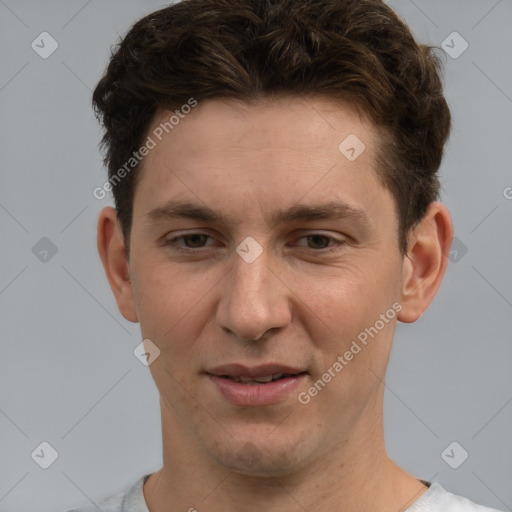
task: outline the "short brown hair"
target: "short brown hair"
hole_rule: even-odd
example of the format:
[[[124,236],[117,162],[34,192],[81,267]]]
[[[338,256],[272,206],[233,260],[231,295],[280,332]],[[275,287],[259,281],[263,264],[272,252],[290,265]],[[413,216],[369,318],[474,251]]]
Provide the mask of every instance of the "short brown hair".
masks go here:
[[[106,72],[93,93],[93,106],[105,130],[102,143],[110,179],[125,164],[144,141],[154,116],[159,109],[174,110],[187,103],[192,96],[198,101],[215,98],[232,98],[247,102],[273,95],[320,95],[347,101],[366,115],[375,125],[381,134],[376,167],[382,182],[391,192],[396,202],[399,246],[403,255],[407,250],[407,236],[410,229],[423,218],[429,204],[438,199],[440,186],[437,173],[450,127],[450,112],[442,92],[440,61],[432,47],[416,43],[406,24],[381,0],[183,0],[147,16],[136,23],[114,50]],[[112,188],[128,254],[137,167]]]

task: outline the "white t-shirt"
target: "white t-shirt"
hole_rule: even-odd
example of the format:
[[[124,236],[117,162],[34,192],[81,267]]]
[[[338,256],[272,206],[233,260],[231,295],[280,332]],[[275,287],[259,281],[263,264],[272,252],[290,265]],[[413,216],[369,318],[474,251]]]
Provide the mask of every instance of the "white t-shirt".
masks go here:
[[[404,512],[501,512],[497,510],[479,505],[463,497],[455,495],[447,491],[438,483],[431,483],[429,489],[414,503]],[[145,481],[152,473],[142,476],[124,492],[108,497],[97,503],[98,507],[94,503],[66,511],[69,512],[97,512],[99,508],[103,512],[149,512],[144,497],[142,489]]]

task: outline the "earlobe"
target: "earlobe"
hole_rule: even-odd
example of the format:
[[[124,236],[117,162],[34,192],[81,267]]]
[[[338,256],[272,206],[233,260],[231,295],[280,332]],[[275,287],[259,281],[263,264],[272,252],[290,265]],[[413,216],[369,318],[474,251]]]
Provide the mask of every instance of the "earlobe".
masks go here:
[[[97,248],[109,283],[116,300],[119,310],[123,317],[132,322],[138,322],[133,291],[133,286],[130,277],[130,270],[125,251],[124,240],[115,209],[111,207],[106,207],[100,212],[97,229]]]
[[[412,231],[409,237],[409,243],[407,255],[403,258],[401,293],[401,303],[403,307],[397,318],[401,321],[407,323],[413,322],[419,319],[429,306],[439,289],[447,267],[449,250],[453,237],[453,228],[451,218],[447,209],[442,203],[432,202],[429,207],[424,217]]]

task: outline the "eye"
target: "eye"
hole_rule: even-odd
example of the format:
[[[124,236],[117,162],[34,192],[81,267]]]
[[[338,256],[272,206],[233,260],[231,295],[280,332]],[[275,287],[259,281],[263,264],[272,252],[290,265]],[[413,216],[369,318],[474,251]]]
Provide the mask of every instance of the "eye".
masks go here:
[[[191,233],[177,236],[170,239],[165,240],[165,245],[170,247],[177,248],[177,250],[198,249],[204,247],[207,241],[207,240],[211,238],[209,235],[202,233]],[[184,242],[184,246],[179,243]]]
[[[338,250],[345,242],[344,240],[340,240],[330,236],[320,233],[313,233],[300,238],[299,240],[305,240],[307,248],[313,249],[318,252],[322,251],[326,252],[330,252]],[[304,247],[303,243],[297,245]]]
[[[193,251],[196,249],[201,249],[213,245],[207,241],[214,241],[210,235],[203,233],[190,233],[180,235],[164,240],[165,246],[177,251]],[[331,236],[321,233],[311,233],[298,239],[299,242],[303,241],[306,243],[297,243],[296,245],[307,249],[311,249],[315,252],[331,252],[339,250],[347,241],[341,240]]]

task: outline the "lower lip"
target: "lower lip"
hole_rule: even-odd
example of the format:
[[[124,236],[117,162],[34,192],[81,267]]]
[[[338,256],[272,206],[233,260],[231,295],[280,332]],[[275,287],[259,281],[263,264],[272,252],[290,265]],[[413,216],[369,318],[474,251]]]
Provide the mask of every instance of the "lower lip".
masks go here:
[[[271,405],[281,402],[297,389],[300,383],[306,376],[306,374],[301,374],[290,376],[274,381],[262,384],[246,384],[234,381],[228,378],[218,376],[209,374],[208,376],[223,397],[236,406],[249,407],[255,407]]]

